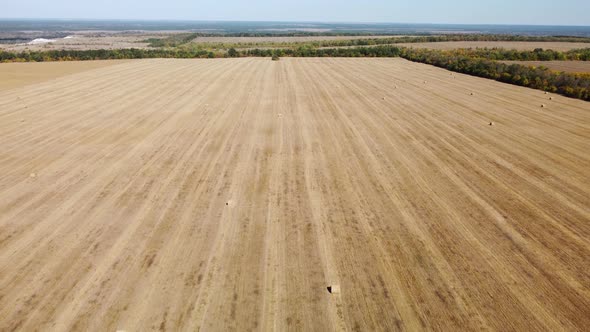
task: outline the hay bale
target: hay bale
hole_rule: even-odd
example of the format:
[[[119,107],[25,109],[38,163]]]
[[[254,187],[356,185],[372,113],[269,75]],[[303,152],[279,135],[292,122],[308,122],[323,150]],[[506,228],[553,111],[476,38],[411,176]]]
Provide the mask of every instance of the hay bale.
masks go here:
[[[547,106],[545,104],[541,104],[541,108],[545,108]]]
[[[340,285],[331,285],[327,287],[328,292],[331,294],[339,294],[341,291]]]
[[[545,95],[549,94],[547,93],[549,92],[544,92]]]
[[[549,100],[553,100],[553,97],[549,97]]]
[[[494,122],[490,122],[489,125],[492,126],[494,125]]]
[[[472,96],[475,94],[472,92],[469,94]]]

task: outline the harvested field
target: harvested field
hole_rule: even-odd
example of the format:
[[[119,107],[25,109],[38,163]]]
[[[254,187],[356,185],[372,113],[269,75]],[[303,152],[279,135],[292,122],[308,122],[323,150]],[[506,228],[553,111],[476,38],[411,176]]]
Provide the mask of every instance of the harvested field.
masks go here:
[[[551,100],[542,92],[458,74],[400,59],[271,59],[247,58],[207,60],[138,60],[72,75],[0,93],[0,330],[235,330],[522,330],[584,330],[590,321],[590,103],[561,97]]]
[[[513,42],[507,41],[456,41],[451,42],[438,42],[416,43],[401,43],[396,45],[401,46],[415,48],[422,48],[442,50],[447,50],[463,48],[500,48],[522,50],[522,51],[533,50],[538,48],[547,49],[551,49],[557,51],[568,51],[573,49],[590,48],[590,43],[558,42],[523,42],[517,41]]]
[[[537,67],[542,66],[546,67],[552,70],[559,71],[574,73],[590,73],[590,61],[502,61],[503,63],[512,64],[518,64],[528,66],[533,66]]]
[[[37,63],[32,62],[26,63],[0,63],[0,91],[37,83],[76,73],[93,69],[101,68],[125,62],[125,60],[109,60],[107,61],[77,61],[59,62]]]

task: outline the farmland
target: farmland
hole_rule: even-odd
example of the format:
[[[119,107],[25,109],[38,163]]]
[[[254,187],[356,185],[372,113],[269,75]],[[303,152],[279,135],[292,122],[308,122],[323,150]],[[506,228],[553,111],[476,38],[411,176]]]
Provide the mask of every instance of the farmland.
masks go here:
[[[92,50],[107,49],[146,48],[149,44],[144,42],[146,39],[153,38],[164,37],[172,34],[171,33],[163,34],[154,32],[146,33],[95,32],[77,32],[66,38],[61,38],[51,39],[50,43],[30,44],[26,43],[8,44],[0,44],[0,50],[15,52],[30,51],[68,50]]]
[[[495,48],[514,49],[522,51],[528,51],[540,48],[545,49],[549,49],[562,52],[574,49],[582,49],[590,47],[590,43],[570,42],[533,42],[511,41],[453,41],[449,42],[437,42],[415,43],[404,43],[396,44],[396,46],[415,48],[421,48],[441,50],[449,50],[463,48]]]
[[[125,60],[109,60],[107,61],[88,61],[82,62],[78,61],[64,62],[34,63],[7,63],[0,66],[0,91],[13,88],[25,86],[34,83],[42,82],[76,73],[121,63]]]
[[[125,61],[0,90],[0,330],[247,330],[459,330],[582,330],[590,324],[590,103],[460,74],[398,58],[283,58],[277,62],[261,58],[204,60],[160,59]],[[327,286],[339,286],[339,293],[329,293]]]
[[[590,73],[590,61],[501,61],[508,64],[518,64],[528,66],[533,66],[537,67],[542,66],[546,67],[552,70],[559,71],[574,73]]]

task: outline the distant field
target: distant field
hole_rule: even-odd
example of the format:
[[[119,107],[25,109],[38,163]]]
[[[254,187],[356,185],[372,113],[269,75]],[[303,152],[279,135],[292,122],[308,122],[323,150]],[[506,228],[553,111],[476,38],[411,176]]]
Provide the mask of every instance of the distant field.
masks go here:
[[[522,42],[500,41],[460,41],[458,42],[443,42],[421,43],[407,43],[395,44],[399,46],[417,48],[424,48],[442,50],[446,50],[462,48],[500,48],[522,50],[524,51],[538,49],[536,48],[550,49],[558,51],[567,51],[573,49],[590,48],[590,43],[555,42]]]
[[[532,66],[543,66],[551,69],[556,71],[560,71],[574,73],[590,73],[590,61],[501,61],[504,63],[513,64],[518,64]]]
[[[26,43],[14,44],[0,44],[0,50],[17,52],[29,50],[34,51],[62,50],[86,50],[109,49],[145,48],[149,45],[142,42],[147,39],[154,37],[162,37],[162,35],[156,34],[141,34],[143,33],[131,34],[109,33],[108,32],[100,33],[92,32],[94,33],[83,33],[73,34],[74,38],[65,39],[61,38],[57,39],[53,42],[49,43],[33,45],[27,45]]]
[[[294,37],[282,36],[248,37],[226,37],[222,36],[208,37],[200,37],[190,40],[192,36],[190,32],[174,31],[127,32],[88,31],[74,33],[66,38],[51,38],[52,42],[30,45],[26,43],[0,44],[0,50],[16,52],[27,51],[72,50],[86,50],[109,49],[149,48],[150,44],[146,42],[149,38],[164,41],[180,34],[188,35],[189,39],[179,44],[187,44],[198,47],[213,48],[278,48],[303,45],[310,42],[349,41],[368,39],[379,39],[409,37],[417,37],[410,35],[347,36],[298,36]],[[500,41],[455,41],[451,42],[401,43],[391,44],[394,46],[439,49],[498,47],[521,50],[532,50],[536,48],[552,49],[559,51],[565,51],[577,48],[590,48],[590,43],[570,42],[522,42]],[[359,46],[332,46],[324,44],[323,48],[333,48],[342,47],[347,48]],[[155,46],[168,46],[172,44],[162,45],[155,44]],[[26,38],[21,34],[18,38]],[[67,32],[60,32],[61,36]],[[370,47],[376,45],[366,45]]]
[[[132,61],[81,72],[11,90],[0,91],[0,331],[232,331],[237,330],[286,331],[433,331],[581,331],[590,325],[590,103],[474,77],[400,59],[283,58],[279,61],[257,58],[203,60],[155,59]],[[340,286],[338,294],[327,291],[330,285]]]
[[[29,50],[34,51],[63,50],[85,50],[108,49],[143,48],[148,48],[148,43],[143,42],[150,38],[165,38],[174,33],[168,32],[155,33],[157,32],[125,34],[104,32],[100,33],[81,32],[68,39],[58,38],[54,42],[35,45],[27,45],[26,43],[14,44],[0,44],[0,50],[17,52]],[[371,39],[382,38],[403,37],[398,35],[396,36],[313,36],[289,37],[199,37],[191,41],[197,45],[212,44],[242,44],[246,48],[252,47],[263,48],[273,44],[289,43],[303,43],[313,41],[346,40]]]
[[[590,27],[586,26],[495,25],[451,24],[415,24],[393,23],[352,23],[340,22],[336,23],[306,22],[255,22],[223,21],[206,21],[126,20],[66,20],[28,20],[0,19],[0,31],[17,32],[29,30],[50,32],[67,30],[74,31],[163,31],[191,31],[211,33],[258,33],[315,32],[393,34],[442,33],[479,33],[502,34],[578,36],[590,36]]]
[[[390,38],[401,37],[411,37],[409,36],[393,35],[387,36],[384,35],[380,36],[312,36],[290,37],[224,37],[220,36],[216,37],[199,37],[193,40],[194,43],[291,43],[317,41],[336,40],[347,40],[370,39]]]
[[[89,70],[106,67],[111,65],[123,63],[126,60],[109,60],[105,61],[77,61],[59,62],[37,63],[30,62],[28,63],[0,63],[0,91],[13,88],[25,86],[30,84],[37,83],[64,76]]]

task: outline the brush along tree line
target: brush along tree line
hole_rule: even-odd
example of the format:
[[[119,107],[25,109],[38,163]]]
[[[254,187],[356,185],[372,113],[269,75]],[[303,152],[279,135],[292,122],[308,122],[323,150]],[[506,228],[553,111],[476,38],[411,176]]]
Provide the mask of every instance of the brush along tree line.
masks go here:
[[[256,49],[242,50],[230,49],[226,52],[214,52],[204,49],[183,48],[157,49],[90,50],[80,51],[67,50],[12,53],[4,51],[0,52],[0,62],[53,61],[156,58],[202,58],[225,57],[387,57],[401,57],[408,60],[432,65],[454,71],[517,85],[558,93],[570,97],[590,101],[590,75],[559,72],[552,71],[543,67],[534,67],[515,64],[504,64],[494,60],[524,60],[537,61],[560,60],[590,60],[590,48],[565,52],[538,49],[533,51],[516,51],[500,49],[464,49],[444,51],[438,50],[414,49],[390,46],[339,48],[320,49],[311,47],[301,47],[294,49]]]

